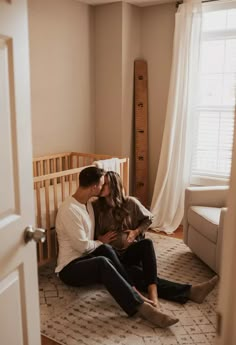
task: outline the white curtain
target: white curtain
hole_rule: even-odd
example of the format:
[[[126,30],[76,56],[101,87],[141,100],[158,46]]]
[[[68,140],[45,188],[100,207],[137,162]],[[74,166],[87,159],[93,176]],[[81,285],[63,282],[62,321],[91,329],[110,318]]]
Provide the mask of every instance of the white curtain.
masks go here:
[[[194,127],[194,107],[196,96],[198,73],[201,29],[201,4],[200,0],[188,0],[180,5],[176,14],[172,66],[166,118],[160,158],[154,190],[151,206],[151,210],[154,216],[154,220],[152,226],[152,230],[159,230],[169,233],[174,232],[181,222],[183,216],[184,200],[184,190],[189,184],[191,165],[191,153],[192,149],[191,140]]]

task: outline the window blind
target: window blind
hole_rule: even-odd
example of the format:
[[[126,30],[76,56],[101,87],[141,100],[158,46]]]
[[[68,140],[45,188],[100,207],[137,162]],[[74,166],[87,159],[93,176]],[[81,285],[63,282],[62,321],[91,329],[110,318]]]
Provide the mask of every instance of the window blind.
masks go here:
[[[232,154],[232,148],[234,133],[235,106],[236,102],[235,93],[236,95],[236,8],[212,12],[203,13],[202,38],[200,57],[199,94],[196,112],[196,129],[193,146],[192,175],[199,176],[223,178],[228,178],[230,174]]]

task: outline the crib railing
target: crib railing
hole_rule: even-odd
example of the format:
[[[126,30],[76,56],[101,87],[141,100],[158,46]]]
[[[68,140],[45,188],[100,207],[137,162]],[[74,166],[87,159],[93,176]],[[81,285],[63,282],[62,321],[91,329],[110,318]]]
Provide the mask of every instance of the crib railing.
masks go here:
[[[91,154],[74,152],[49,155],[33,159],[34,184],[35,198],[36,222],[36,226],[46,230],[46,242],[38,244],[38,264],[42,265],[54,259],[57,254],[57,245],[55,229],[55,221],[58,208],[63,200],[74,192],[78,185],[80,171],[85,167],[92,165],[94,161],[112,158],[111,156],[107,155]],[[120,164],[120,173],[124,186],[126,194],[129,194],[129,158],[119,158]]]

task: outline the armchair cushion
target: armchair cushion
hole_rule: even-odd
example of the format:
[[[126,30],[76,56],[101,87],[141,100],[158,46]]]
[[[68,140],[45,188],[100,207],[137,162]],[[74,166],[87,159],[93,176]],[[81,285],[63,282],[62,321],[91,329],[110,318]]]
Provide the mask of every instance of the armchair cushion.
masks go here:
[[[220,271],[220,262],[222,241],[224,224],[224,218],[227,208],[226,209],[227,201],[228,187],[222,186],[216,187],[190,187],[186,189],[185,194],[184,217],[183,221],[184,241],[193,252],[203,261],[217,273]]]
[[[217,236],[220,218],[221,208],[211,207],[195,206],[193,206],[189,208],[188,213],[188,218],[189,224],[191,224],[196,230],[197,231],[204,236],[214,243],[218,242],[217,241]]]

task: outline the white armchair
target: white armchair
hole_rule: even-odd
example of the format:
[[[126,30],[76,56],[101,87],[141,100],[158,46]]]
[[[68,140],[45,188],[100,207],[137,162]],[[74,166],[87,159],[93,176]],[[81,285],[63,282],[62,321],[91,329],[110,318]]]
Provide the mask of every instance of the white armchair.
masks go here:
[[[226,211],[226,204],[228,189],[226,186],[212,187],[190,187],[186,189],[185,194],[184,221],[183,225],[184,237],[184,242],[193,252],[215,272],[219,274],[223,229],[224,219]]]

